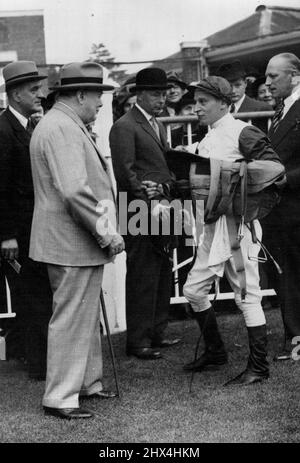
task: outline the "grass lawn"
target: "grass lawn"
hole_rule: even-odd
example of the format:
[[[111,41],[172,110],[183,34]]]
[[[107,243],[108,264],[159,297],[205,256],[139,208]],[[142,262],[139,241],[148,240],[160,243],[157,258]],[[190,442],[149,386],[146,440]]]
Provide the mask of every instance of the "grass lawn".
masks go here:
[[[1,414],[0,419],[0,442],[81,443],[187,443],[289,442],[300,442],[299,410],[299,383],[300,361],[277,363],[271,361],[282,341],[282,328],[279,310],[266,311],[269,335],[269,355],[271,371],[270,379],[261,384],[244,387],[223,388],[223,383],[244,369],[248,353],[247,336],[242,317],[238,312],[217,315],[220,326],[229,355],[229,363],[218,370],[195,374],[191,393],[189,393],[190,375],[181,369],[184,363],[193,359],[193,353],[198,334],[196,323],[192,320],[175,321],[169,324],[168,335],[183,337],[183,344],[164,351],[164,358],[157,361],[143,361],[125,355],[125,333],[114,335],[113,339],[117,361],[121,393],[121,398],[108,400],[91,400],[85,405],[96,412],[96,416],[88,420],[62,420],[52,417],[45,417],[41,405],[44,383],[29,380],[25,371],[14,361],[0,363]],[[113,374],[106,339],[103,340],[105,387],[114,388]]]

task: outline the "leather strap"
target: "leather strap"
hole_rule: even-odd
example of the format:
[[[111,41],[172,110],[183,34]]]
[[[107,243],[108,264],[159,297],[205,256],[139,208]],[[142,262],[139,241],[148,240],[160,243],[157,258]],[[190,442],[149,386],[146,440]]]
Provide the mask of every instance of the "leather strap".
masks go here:
[[[205,216],[205,220],[206,222],[210,220],[213,216],[213,208],[218,193],[218,189],[221,171],[221,162],[218,160],[211,158],[210,159],[210,186],[208,198],[206,207]]]
[[[226,217],[230,243],[233,258],[239,282],[241,294],[241,300],[244,301],[247,292],[245,268],[242,254],[240,244],[240,240],[238,237],[237,227],[236,222],[232,214],[228,214]]]

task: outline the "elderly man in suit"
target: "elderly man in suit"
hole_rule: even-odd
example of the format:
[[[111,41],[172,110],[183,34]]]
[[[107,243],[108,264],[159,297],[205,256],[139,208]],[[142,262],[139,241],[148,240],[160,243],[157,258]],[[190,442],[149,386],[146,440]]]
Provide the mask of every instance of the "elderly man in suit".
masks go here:
[[[274,286],[279,296],[285,333],[284,345],[282,351],[275,356],[275,360],[288,360],[292,358],[293,338],[300,335],[300,291],[299,287],[300,275],[300,219],[299,215],[300,199],[300,64],[298,57],[290,53],[282,53],[271,58],[266,68],[266,84],[269,88],[274,98],[281,101],[276,109],[268,136],[273,147],[279,156],[286,169],[286,176],[282,183],[282,197],[280,202],[263,224],[265,234],[267,239],[266,244],[280,263],[283,269],[283,273],[280,277],[270,268]]]
[[[8,107],[0,117],[0,238],[3,269],[8,279],[10,288],[13,308],[17,314],[16,320],[8,327],[7,340],[8,357],[26,358],[29,377],[38,380],[45,380],[48,322],[51,315],[52,296],[46,269],[43,265],[35,263],[28,257],[30,233],[34,203],[34,198],[29,149],[29,144],[32,130],[31,121],[31,115],[41,110],[41,100],[43,96],[40,82],[48,77],[40,74],[34,62],[28,61],[17,61],[7,65],[3,69],[3,74],[8,101]],[[21,266],[19,275],[9,264],[16,264],[16,259]]]
[[[61,70],[60,80],[55,90],[58,94],[57,101],[35,129],[30,145],[35,201],[30,247],[30,257],[37,261],[46,263],[53,293],[53,314],[49,323],[46,389],[43,400],[45,413],[62,418],[88,418],[94,416],[90,411],[79,406],[79,397],[109,398],[114,396],[114,392],[104,391],[102,383],[102,360],[99,317],[99,301],[104,265],[124,249],[124,243],[116,228],[115,199],[107,163],[89,134],[86,125],[93,122],[102,104],[101,97],[104,90],[114,88],[103,84],[102,69],[97,63],[85,62],[65,65]]]
[[[257,100],[249,97],[246,93],[247,84],[246,73],[241,63],[237,60],[229,63],[225,63],[220,66],[217,71],[217,75],[218,75],[228,80],[232,87],[230,112],[233,114],[245,112],[272,111],[272,109],[269,104]],[[252,123],[266,133],[267,131],[267,119],[255,119]]]
[[[160,114],[166,101],[167,79],[165,72],[158,68],[147,68],[138,72],[135,86],[130,89],[137,94],[137,104],[113,125],[110,135],[110,144],[114,171],[120,196],[126,194],[129,207],[131,201],[140,200],[150,209],[149,200],[152,188],[153,197],[159,201],[164,198],[171,198],[170,193],[173,187],[173,180],[164,156],[164,151],[168,149],[166,135],[163,125],[154,118]],[[170,259],[170,243],[166,243],[163,238],[145,233],[139,233],[129,228],[124,234],[127,256],[126,295],[127,355],[133,355],[144,360],[161,358],[160,348],[168,347],[178,343],[179,339],[165,339],[164,334],[167,323],[171,292],[172,270]],[[132,214],[128,213],[129,224]],[[157,204],[163,210],[164,206]]]

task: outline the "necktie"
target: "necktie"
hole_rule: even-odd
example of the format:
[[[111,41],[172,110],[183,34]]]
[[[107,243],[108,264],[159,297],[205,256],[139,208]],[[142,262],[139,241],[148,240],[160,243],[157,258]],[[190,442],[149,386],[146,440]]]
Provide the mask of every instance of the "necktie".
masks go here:
[[[277,129],[282,118],[284,107],[284,103],[282,100],[278,105],[275,111],[275,113],[272,120],[272,125],[273,131],[274,133]]]
[[[150,123],[156,134],[159,140],[160,140],[160,136],[158,123],[157,122],[154,116],[152,116],[150,120]]]
[[[234,113],[235,111],[235,105],[233,102],[230,107],[230,113]]]
[[[27,123],[26,130],[30,135],[32,134],[34,127],[34,126],[33,122],[31,118],[29,118]]]

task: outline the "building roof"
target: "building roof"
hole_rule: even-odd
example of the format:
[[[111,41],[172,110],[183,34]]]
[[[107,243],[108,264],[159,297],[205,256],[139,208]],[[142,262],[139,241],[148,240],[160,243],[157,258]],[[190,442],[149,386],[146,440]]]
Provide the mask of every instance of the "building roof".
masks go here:
[[[261,5],[256,8],[255,13],[245,19],[234,24],[216,33],[211,35],[206,38],[209,48],[222,47],[237,43],[237,36],[239,44],[240,43],[267,36],[285,33],[290,33],[291,31],[300,30],[300,8],[278,7],[266,7],[265,5]]]

